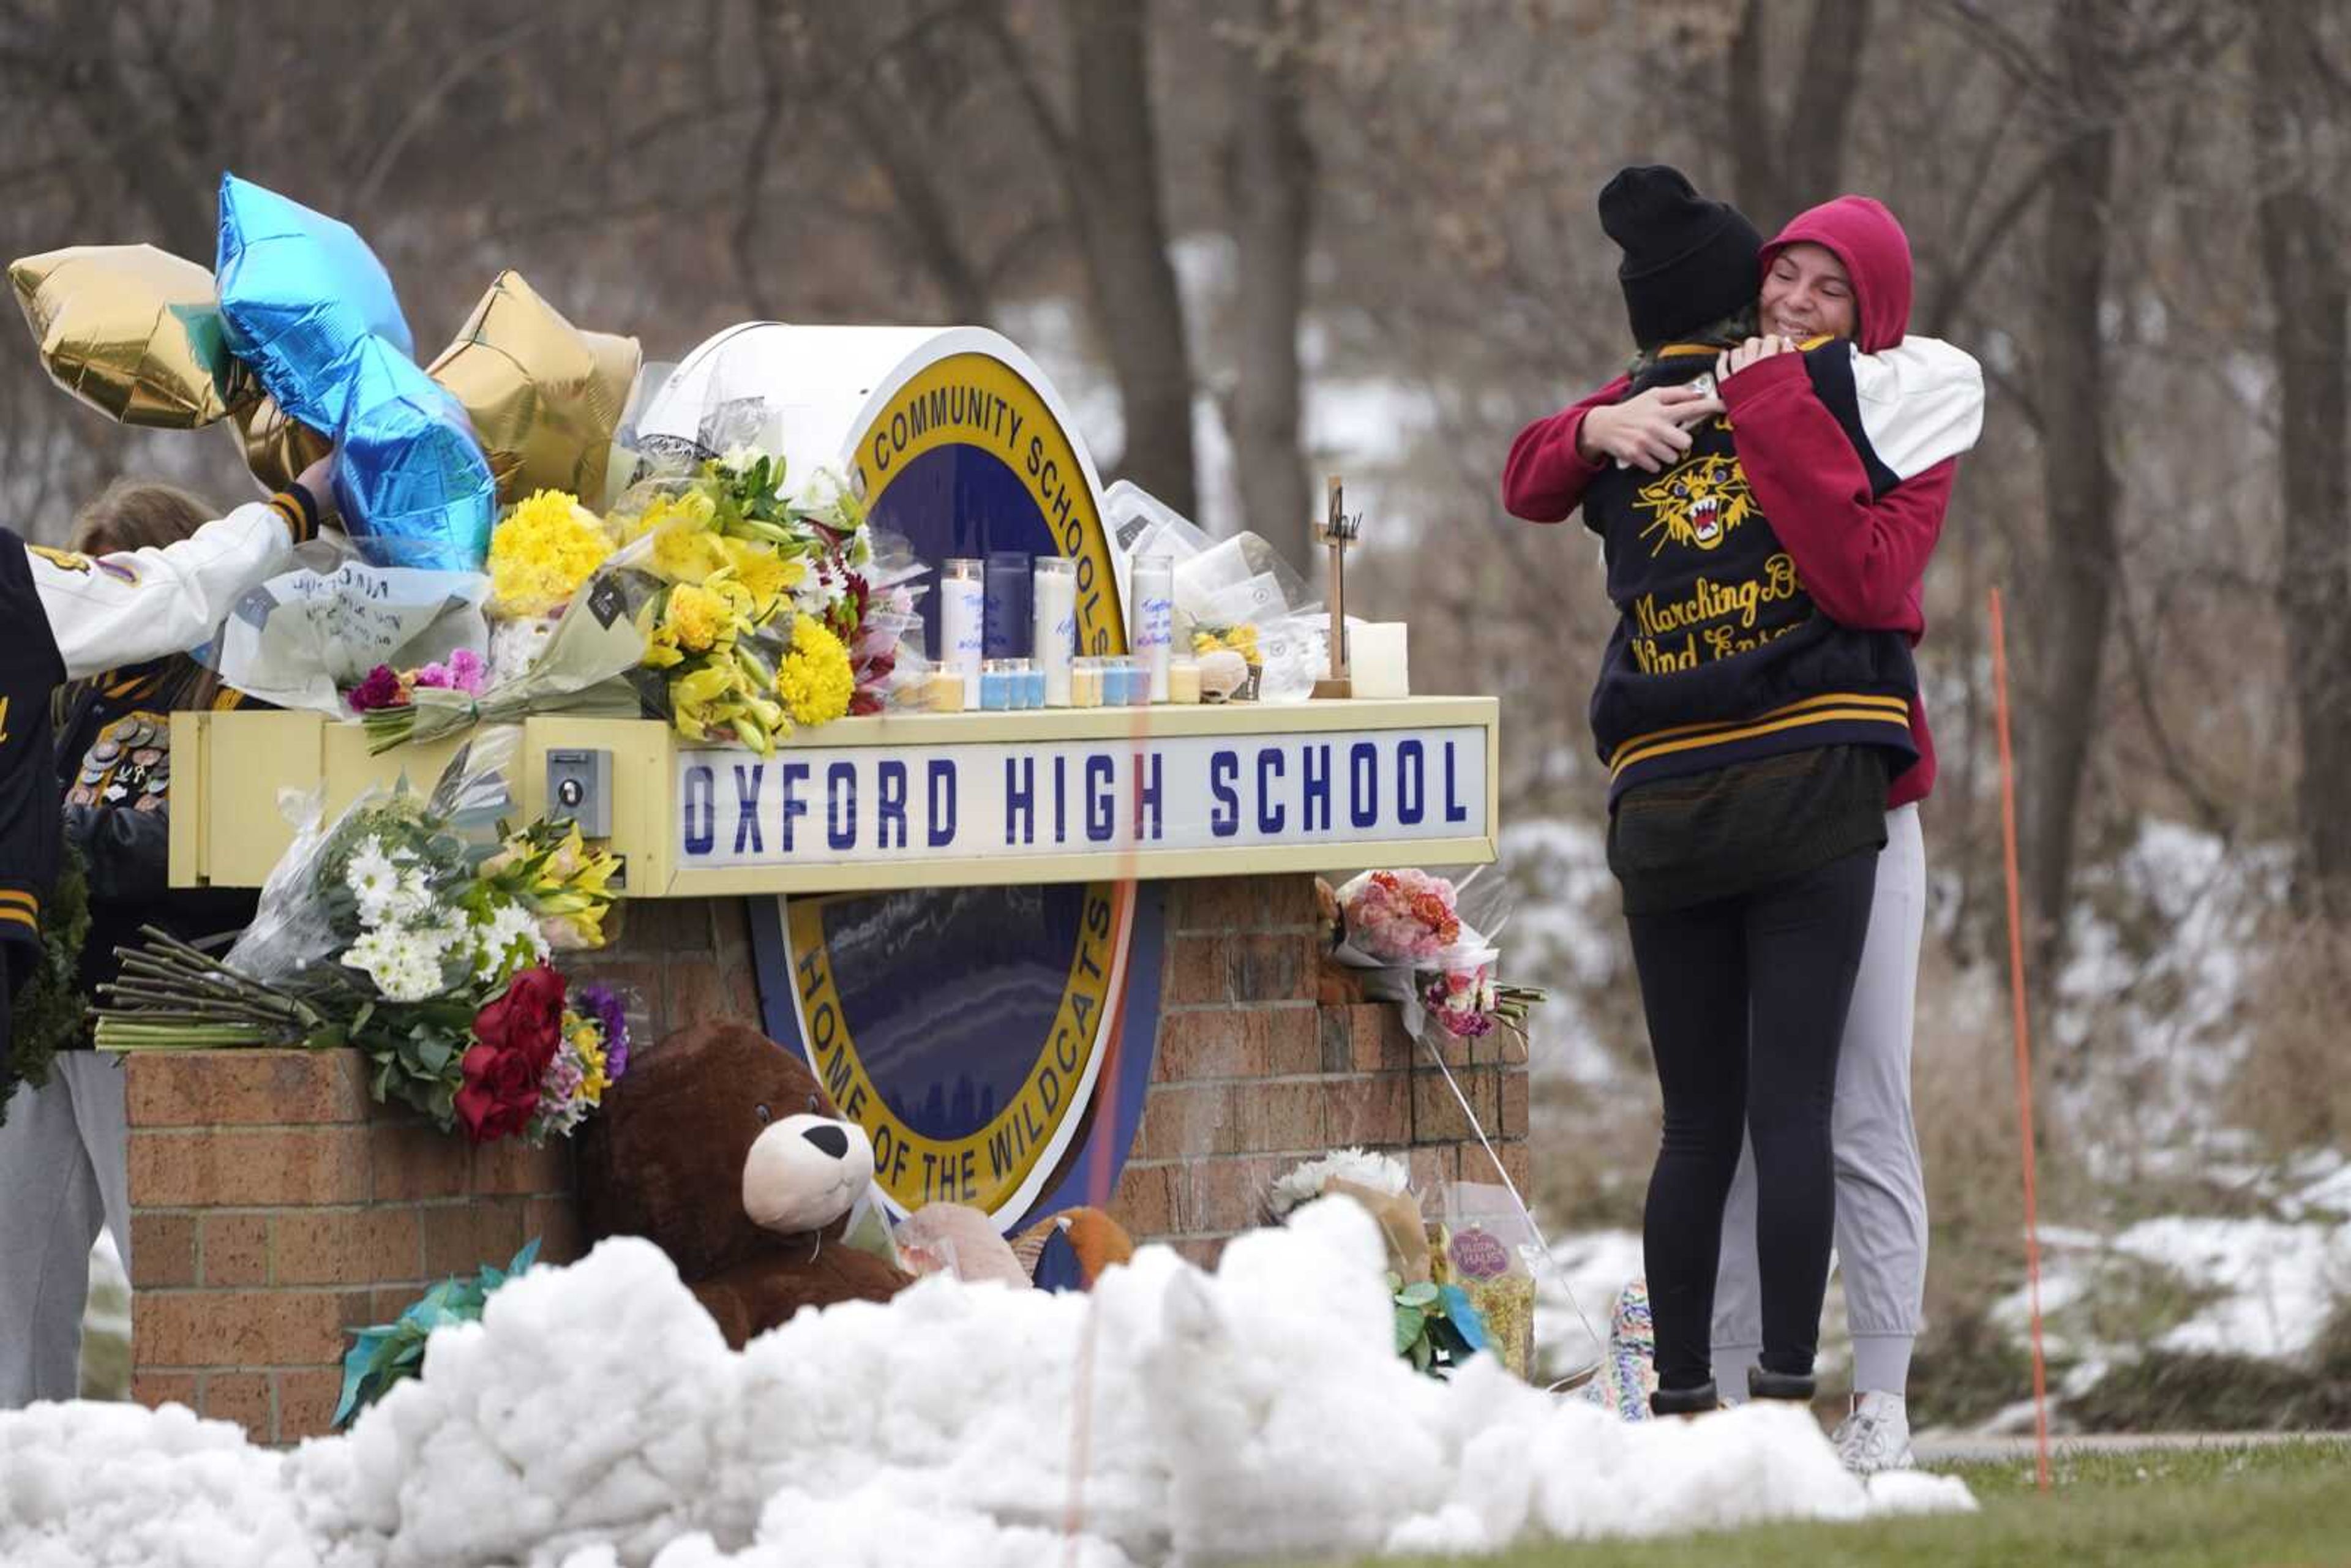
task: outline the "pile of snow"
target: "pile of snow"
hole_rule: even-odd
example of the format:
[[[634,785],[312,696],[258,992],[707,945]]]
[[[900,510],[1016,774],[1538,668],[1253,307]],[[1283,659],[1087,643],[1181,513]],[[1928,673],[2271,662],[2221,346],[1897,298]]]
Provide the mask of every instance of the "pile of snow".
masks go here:
[[[1480,1362],[1449,1385],[1416,1376],[1393,1353],[1382,1244],[1367,1215],[1345,1200],[1325,1200],[1230,1245],[1213,1277],[1154,1247],[1081,1297],[926,1281],[885,1307],[856,1302],[805,1314],[732,1354],[661,1253],[643,1242],[608,1241],[578,1266],[538,1269],[493,1297],[483,1321],[436,1335],[423,1378],[399,1385],[348,1434],[276,1455],[183,1410],[70,1404],[0,1416],[0,1562],[39,1566],[96,1561],[330,1568],[514,1563],[557,1568],[936,1562],[1029,1565],[1061,1551],[1074,1519],[1078,1561],[1095,1568],[1393,1551],[1486,1551],[1520,1538],[1654,1534],[1795,1517],[1834,1520],[1974,1505],[1957,1479],[1911,1475],[1855,1481],[1801,1410],[1749,1408],[1692,1423],[1620,1424],[1593,1406],[1543,1396]]]

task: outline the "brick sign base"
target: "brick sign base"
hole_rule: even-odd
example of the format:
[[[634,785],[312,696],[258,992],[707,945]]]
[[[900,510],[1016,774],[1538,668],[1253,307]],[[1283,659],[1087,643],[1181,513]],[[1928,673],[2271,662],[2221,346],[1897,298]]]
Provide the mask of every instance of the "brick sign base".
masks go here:
[[[134,1398],[239,1421],[256,1440],[285,1443],[328,1431],[349,1329],[390,1320],[439,1279],[506,1260],[535,1235],[547,1260],[570,1260],[580,1249],[568,1147],[479,1149],[369,1102],[357,1053],[274,1051],[135,1056],[128,1059]],[[1113,1210],[1139,1240],[1167,1242],[1196,1261],[1212,1265],[1226,1239],[1258,1223],[1265,1187],[1289,1166],[1338,1146],[1361,1145],[1405,1157],[1418,1185],[1495,1179],[1489,1160],[1425,1048],[1408,1037],[1393,1006],[1363,1001],[1346,974],[1319,967],[1312,878],[1285,875],[1173,883],[1155,1081]],[[632,904],[618,945],[599,956],[591,973],[636,988],[658,1033],[708,1016],[758,1017],[742,906],[716,899]],[[1521,1191],[1528,1182],[1528,1072],[1515,1038],[1448,1042],[1447,1060]]]

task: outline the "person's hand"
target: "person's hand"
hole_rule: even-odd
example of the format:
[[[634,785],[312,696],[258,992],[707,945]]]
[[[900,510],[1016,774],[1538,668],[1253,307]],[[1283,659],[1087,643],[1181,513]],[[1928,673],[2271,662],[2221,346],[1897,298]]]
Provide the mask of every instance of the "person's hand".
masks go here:
[[[322,524],[335,515],[336,504],[332,488],[333,457],[330,454],[313,462],[296,477],[294,483],[307,493],[312,503],[314,512]]]
[[[1609,456],[1648,473],[1658,473],[1693,444],[1688,429],[1724,412],[1720,399],[1690,385],[1653,388],[1619,403],[1591,408],[1584,415],[1578,431],[1578,452],[1589,463]]]
[[[1716,374],[1718,384],[1761,360],[1785,352],[1797,352],[1797,344],[1788,337],[1775,336],[1750,338],[1718,358]]]

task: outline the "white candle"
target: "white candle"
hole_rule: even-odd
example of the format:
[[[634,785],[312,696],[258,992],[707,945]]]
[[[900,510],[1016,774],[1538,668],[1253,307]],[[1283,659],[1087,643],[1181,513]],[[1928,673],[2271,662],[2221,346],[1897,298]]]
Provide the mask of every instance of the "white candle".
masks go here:
[[[962,677],[964,706],[967,710],[978,707],[985,626],[985,588],[983,562],[975,559],[946,559],[940,586],[941,666],[957,671]]]
[[[1071,706],[1071,666],[1076,633],[1076,568],[1074,560],[1061,557],[1039,557],[1034,563],[1032,590],[1033,653],[1044,675],[1045,706],[1058,707]]]

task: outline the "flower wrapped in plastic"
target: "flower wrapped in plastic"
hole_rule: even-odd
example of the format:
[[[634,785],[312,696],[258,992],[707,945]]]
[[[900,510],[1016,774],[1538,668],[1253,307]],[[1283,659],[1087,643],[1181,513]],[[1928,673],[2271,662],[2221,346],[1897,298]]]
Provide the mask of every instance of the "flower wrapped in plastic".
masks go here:
[[[347,716],[348,695],[366,685],[376,669],[419,671],[436,664],[449,670],[453,660],[480,658],[490,636],[484,612],[490,583],[479,573],[377,566],[354,559],[315,570],[307,567],[269,580],[242,597],[213,643],[213,663],[225,684],[270,706]]]
[[[703,744],[738,744],[765,754],[791,731],[853,714],[880,712],[896,688],[906,639],[914,625],[914,584],[925,569],[898,540],[881,552],[862,505],[837,477],[823,471],[795,491],[781,461],[746,446],[633,486],[616,512],[631,562],[659,583],[637,614],[647,644],[639,685],[650,708],[668,717],[681,735]]]
[[[299,803],[303,826],[265,885],[255,923],[224,958],[214,958],[151,927],[146,946],[124,951],[121,979],[104,988],[96,1042],[107,1050],[204,1050],[245,1045],[357,1049],[368,1060],[370,1092],[482,1142],[517,1134],[534,1142],[574,1130],[626,1065],[628,1030],[618,1000],[590,987],[572,995],[551,954],[600,946],[611,928],[612,858],[582,843],[575,825],[536,822],[513,834],[496,825],[511,801],[503,776],[517,750],[510,730],[459,752],[429,797],[401,785],[371,792],[322,828],[315,797]]]
[[[1494,867],[1481,867],[1458,884],[1414,867],[1361,873],[1330,894],[1329,938],[1335,961],[1367,972],[1365,994],[1402,1004],[1413,1033],[1431,1023],[1454,1038],[1480,1038],[1502,1024],[1522,1030],[1529,1009],[1545,998],[1540,989],[1503,984],[1497,977],[1501,954],[1495,940],[1509,921],[1510,897],[1508,880]]]
[[[414,680],[399,695],[381,706],[359,705],[373,752],[381,752],[412,741],[427,741],[473,727],[518,720],[528,715],[560,711],[602,712],[632,716],[639,711],[638,697],[623,680],[638,668],[647,653],[638,613],[660,584],[631,567],[632,551],[623,550],[604,561],[562,610],[536,650],[518,669],[501,671],[494,659],[480,685],[454,681],[445,687]]]
[[[1337,894],[1348,946],[1377,965],[1416,965],[1427,962],[1459,940],[1461,926],[1455,910],[1455,892],[1452,883],[1415,868],[1364,872],[1340,888]]]

